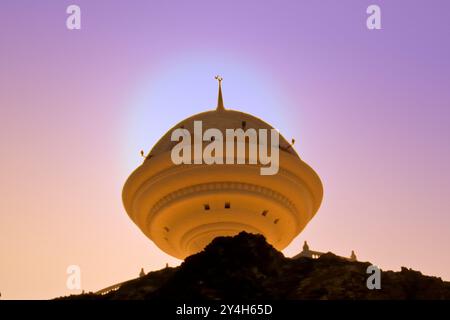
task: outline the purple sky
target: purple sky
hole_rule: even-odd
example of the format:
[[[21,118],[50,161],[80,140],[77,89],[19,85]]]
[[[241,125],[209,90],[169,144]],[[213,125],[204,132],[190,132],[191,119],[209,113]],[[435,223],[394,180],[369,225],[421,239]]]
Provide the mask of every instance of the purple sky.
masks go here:
[[[226,106],[254,114],[273,124],[288,138],[295,137],[297,153],[322,177],[325,193],[322,207],[306,229],[284,252],[289,256],[298,253],[305,238],[312,249],[348,255],[353,248],[361,260],[368,260],[385,269],[395,269],[406,266],[450,280],[450,1],[202,1],[2,1],[0,5],[0,178],[0,290],[3,298],[47,298],[72,293],[65,287],[67,266],[73,264],[81,266],[83,289],[93,291],[136,276],[142,266],[146,271],[180,263],[156,248],[128,218],[121,204],[121,189],[128,175],[140,162],[139,149],[148,150],[171,125],[194,113],[214,108],[217,83],[212,78],[218,73],[224,76],[223,88]],[[70,4],[80,5],[82,12],[82,30],[70,31],[65,28],[66,8]],[[382,14],[382,30],[369,31],[366,27],[366,9],[369,4],[379,4]]]

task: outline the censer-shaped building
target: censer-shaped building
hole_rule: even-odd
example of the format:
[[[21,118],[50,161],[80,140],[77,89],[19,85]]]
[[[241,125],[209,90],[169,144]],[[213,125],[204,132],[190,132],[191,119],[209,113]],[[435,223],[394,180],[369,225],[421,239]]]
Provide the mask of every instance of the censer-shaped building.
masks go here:
[[[180,129],[194,137],[194,122],[201,121],[203,130],[218,129],[225,138],[227,129],[257,130],[266,129],[268,133],[273,127],[254,116],[241,112],[225,109],[223,103],[220,77],[219,80],[219,95],[217,109],[194,115],[173,127],[160,139],[145,158],[144,162],[130,176],[123,187],[123,202],[128,215],[147,237],[153,241],[164,252],[181,259],[200,251],[217,236],[231,236],[243,231],[264,235],[269,243],[279,250],[283,249],[301,232],[317,211],[322,201],[323,191],[321,180],[312,168],[302,161],[290,143],[280,135],[276,146],[279,156],[277,173],[272,175],[262,175],[260,170],[263,165],[250,163],[240,164],[236,161],[232,164],[208,164],[203,161],[199,164],[175,164],[172,158],[172,150],[179,143],[171,139],[173,130]],[[210,141],[201,141],[202,147],[206,146]],[[258,148],[264,147],[259,141]],[[273,143],[269,138],[267,144]],[[235,158],[239,152],[234,152]]]

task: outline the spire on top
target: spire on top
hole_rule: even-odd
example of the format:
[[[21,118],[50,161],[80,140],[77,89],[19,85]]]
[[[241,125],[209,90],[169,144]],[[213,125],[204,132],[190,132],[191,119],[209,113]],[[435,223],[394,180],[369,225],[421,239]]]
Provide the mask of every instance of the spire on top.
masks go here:
[[[222,94],[221,83],[223,79],[223,78],[218,75],[214,77],[216,78],[214,79],[218,80],[219,84],[219,90],[218,97],[218,101],[216,110],[225,110],[223,100]]]

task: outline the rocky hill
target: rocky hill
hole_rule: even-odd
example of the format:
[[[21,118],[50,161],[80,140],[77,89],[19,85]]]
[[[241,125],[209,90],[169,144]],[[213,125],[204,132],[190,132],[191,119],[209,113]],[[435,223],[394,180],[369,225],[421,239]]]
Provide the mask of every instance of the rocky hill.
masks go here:
[[[182,300],[215,299],[450,299],[450,282],[444,282],[440,278],[425,276],[418,272],[404,267],[400,272],[386,271],[381,272],[381,290],[369,290],[365,284],[369,275],[365,272],[370,263],[350,261],[330,253],[325,254],[317,259],[304,258],[292,259],[286,257],[266,242],[263,236],[243,232],[234,237],[218,237],[201,252],[187,258],[179,267],[162,269],[125,283],[116,291],[103,295],[97,295],[92,293],[67,297],[61,299],[104,299],[108,300],[125,299],[177,299]]]

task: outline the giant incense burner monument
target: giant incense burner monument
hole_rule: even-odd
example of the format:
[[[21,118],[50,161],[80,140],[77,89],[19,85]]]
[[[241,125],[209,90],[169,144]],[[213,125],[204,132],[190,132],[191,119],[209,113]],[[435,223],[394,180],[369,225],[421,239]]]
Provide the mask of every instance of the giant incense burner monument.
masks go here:
[[[289,142],[275,131],[272,126],[252,115],[224,108],[220,76],[215,78],[219,81],[219,95],[216,109],[191,116],[174,126],[156,143],[143,162],[128,178],[123,188],[122,196],[125,209],[131,219],[161,250],[181,260],[201,250],[217,236],[232,236],[242,231],[264,235],[269,243],[279,250],[283,249],[302,231],[318,210],[323,196],[322,182],[316,172],[302,160]],[[261,161],[252,161],[252,153],[265,151],[270,150],[272,171]],[[185,161],[174,160],[174,149],[180,150],[183,146],[182,157]],[[233,143],[240,135],[246,144],[230,143],[230,135]],[[263,139],[262,133],[267,133],[267,138]]]

